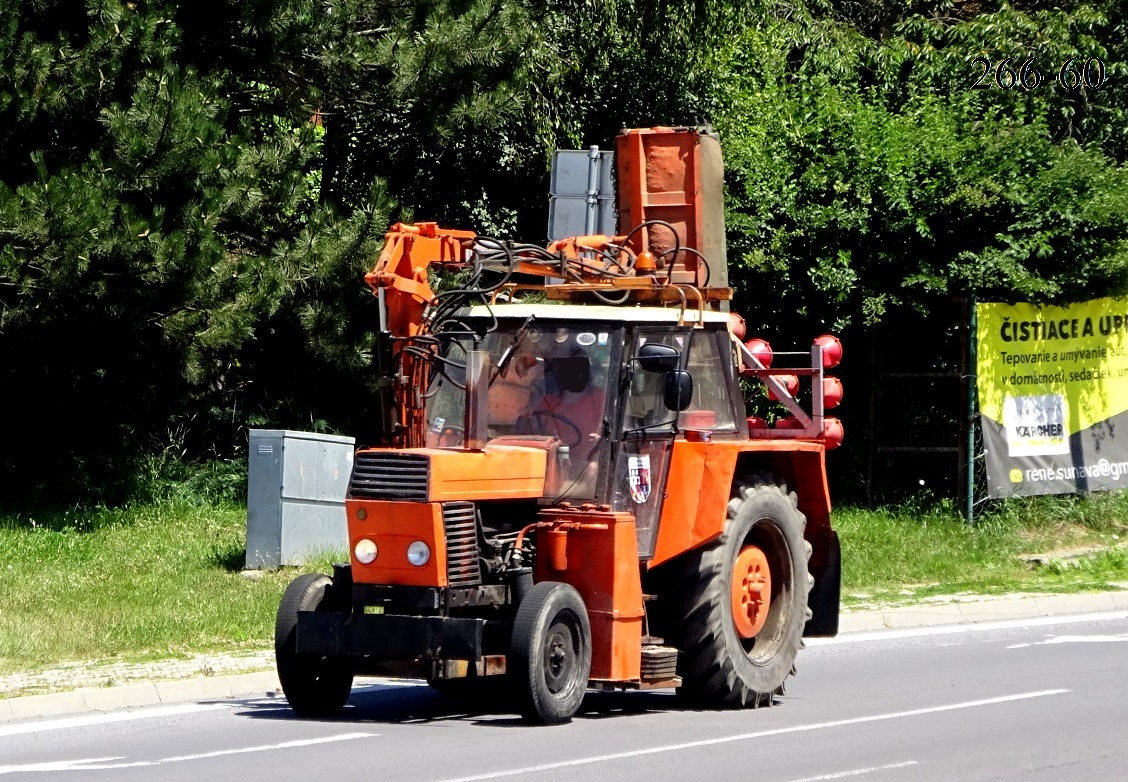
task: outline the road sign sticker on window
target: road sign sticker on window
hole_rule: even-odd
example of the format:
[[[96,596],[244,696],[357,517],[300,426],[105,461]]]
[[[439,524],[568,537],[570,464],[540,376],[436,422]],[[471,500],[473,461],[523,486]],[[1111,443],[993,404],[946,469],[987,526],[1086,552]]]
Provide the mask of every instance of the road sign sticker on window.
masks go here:
[[[630,455],[628,462],[628,476],[630,493],[633,501],[637,504],[644,504],[649,498],[651,491],[651,471],[649,454],[642,455]]]

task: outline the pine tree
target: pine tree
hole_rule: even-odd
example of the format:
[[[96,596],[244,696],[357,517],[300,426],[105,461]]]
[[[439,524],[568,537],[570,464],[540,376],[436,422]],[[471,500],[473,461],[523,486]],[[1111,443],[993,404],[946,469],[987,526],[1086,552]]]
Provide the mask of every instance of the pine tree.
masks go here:
[[[361,277],[371,264],[397,198],[401,212],[504,229],[512,211],[493,207],[511,196],[517,171],[544,177],[545,146],[520,130],[511,145],[491,137],[528,108],[521,89],[531,77],[524,61],[538,41],[526,6],[515,0],[429,0],[408,4],[366,0],[206,0],[188,5],[164,0],[0,1],[0,368],[16,420],[8,429],[0,500],[41,490],[56,499],[87,490],[105,498],[112,482],[133,472],[140,458],[161,452],[190,457],[237,454],[247,425],[330,428],[368,439],[374,419],[366,386],[374,312]],[[518,189],[543,204],[536,187]]]
[[[227,19],[218,29],[230,37],[217,42],[177,17],[199,18],[173,3],[67,2],[9,3],[0,32],[0,343],[4,388],[14,415],[6,439],[4,495],[15,496],[37,486],[55,493],[101,487],[132,470],[137,456],[167,448],[198,453],[231,443],[238,425],[252,418],[265,421],[315,417],[303,375],[331,379],[322,369],[355,374],[364,361],[362,330],[350,336],[347,316],[367,302],[358,281],[386,219],[381,191],[352,215],[317,205],[321,132],[311,121],[314,91],[276,78],[286,69],[234,4],[221,4]],[[275,381],[284,365],[292,376],[274,384],[259,382],[246,357],[256,357]],[[332,334],[334,351],[318,350]]]
[[[369,182],[379,177],[407,215],[491,233],[514,234],[516,215],[525,203],[537,203],[536,234],[542,233],[547,141],[538,137],[528,117],[544,33],[530,11],[532,4],[516,0],[426,0],[402,6],[370,0],[348,0],[334,7],[329,38],[342,44],[307,56],[307,73],[321,84],[326,135],[326,166],[321,193],[324,200],[352,207],[365,199]]]

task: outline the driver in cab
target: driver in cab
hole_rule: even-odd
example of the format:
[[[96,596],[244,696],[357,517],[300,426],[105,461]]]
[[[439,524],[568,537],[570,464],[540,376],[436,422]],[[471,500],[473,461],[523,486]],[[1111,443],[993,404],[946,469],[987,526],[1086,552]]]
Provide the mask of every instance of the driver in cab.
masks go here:
[[[491,388],[491,423],[504,422],[511,425],[513,433],[554,436],[567,451],[564,494],[577,497],[592,496],[598,469],[599,446],[603,430],[605,391],[597,377],[602,374],[585,348],[585,338],[595,341],[595,335],[587,333],[573,334],[567,329],[559,327],[554,334],[533,330],[517,349],[504,374]],[[517,387],[524,389],[519,398],[516,393]]]
[[[593,497],[598,469],[599,446],[602,434],[605,396],[604,389],[594,381],[591,358],[582,350],[575,346],[571,353],[544,358],[544,386],[542,395],[536,400],[530,412],[529,426],[539,433],[555,436],[569,451],[565,470],[567,483],[563,488],[564,496]]]

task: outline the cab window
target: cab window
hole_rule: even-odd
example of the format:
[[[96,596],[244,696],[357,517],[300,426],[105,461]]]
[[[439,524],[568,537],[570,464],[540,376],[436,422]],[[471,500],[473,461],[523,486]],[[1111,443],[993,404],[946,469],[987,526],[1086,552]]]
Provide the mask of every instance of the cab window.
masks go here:
[[[729,354],[721,351],[717,332],[698,329],[692,332],[688,364],[688,370],[693,378],[693,397],[690,405],[682,415],[682,429],[706,429],[714,431],[737,431],[729,391],[730,386],[726,366],[731,366],[733,362]]]
[[[672,431],[677,415],[667,408],[664,401],[665,373],[645,371],[635,363],[630,372],[630,386],[624,418],[624,432],[653,432]],[[685,332],[647,332],[637,336],[632,355],[637,355],[642,346],[649,343],[663,344],[674,348],[684,355],[689,339]]]

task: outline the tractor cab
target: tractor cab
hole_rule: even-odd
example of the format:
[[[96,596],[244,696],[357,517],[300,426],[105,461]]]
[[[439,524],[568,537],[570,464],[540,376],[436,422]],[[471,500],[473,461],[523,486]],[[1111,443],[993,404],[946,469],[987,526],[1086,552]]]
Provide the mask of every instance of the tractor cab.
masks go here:
[[[477,411],[485,417],[483,448],[508,444],[544,448],[548,454],[542,504],[552,504],[564,499],[588,501],[640,517],[640,550],[645,554],[653,549],[649,535],[661,509],[661,492],[652,499],[651,489],[662,482],[675,439],[738,438],[748,434],[734,378],[732,352],[725,314],[688,312],[673,308],[625,308],[540,304],[470,308],[459,320],[460,329],[442,342],[441,355],[426,393],[427,448],[468,449],[467,431],[483,425],[467,412],[474,407],[474,387],[467,382],[468,357],[476,350],[486,354],[483,376],[485,402]]]

